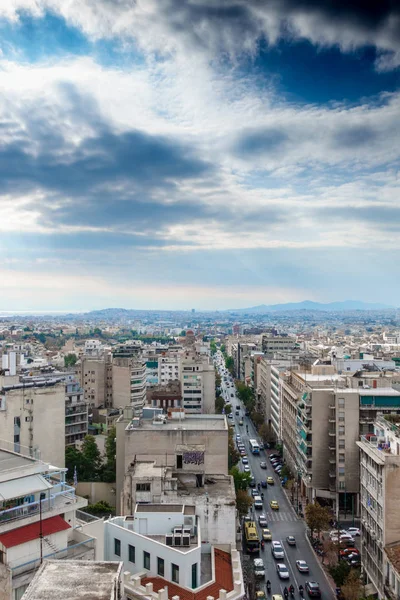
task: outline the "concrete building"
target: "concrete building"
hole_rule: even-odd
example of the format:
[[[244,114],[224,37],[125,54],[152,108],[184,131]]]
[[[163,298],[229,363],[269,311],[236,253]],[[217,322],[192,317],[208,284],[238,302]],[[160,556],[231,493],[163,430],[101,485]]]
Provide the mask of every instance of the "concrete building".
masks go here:
[[[101,356],[83,356],[76,366],[78,380],[84,391],[84,398],[90,407],[112,407],[112,368],[111,355],[103,355]]]
[[[114,408],[125,407],[128,403],[133,407],[136,412],[140,413],[146,401],[146,362],[143,357],[142,346],[140,342],[131,342],[120,346],[113,351],[112,370],[112,400]]]
[[[0,377],[0,438],[10,443],[17,453],[21,446],[29,447],[32,455],[39,454],[42,458],[63,467],[65,463],[65,445],[59,440],[65,440],[65,412],[66,408],[65,385],[59,378],[55,378],[39,381],[21,382],[19,377]]]
[[[208,357],[200,356],[196,353],[192,351],[186,351],[182,354],[181,365],[181,386],[183,401],[183,406],[186,412],[194,414],[198,413],[209,414],[214,413],[215,409],[215,371],[213,363]]]
[[[82,441],[88,433],[88,405],[84,399],[84,393],[78,382],[74,378],[70,378],[65,384],[65,446],[72,446]]]
[[[91,356],[94,357],[99,357],[103,354],[104,350],[104,348],[100,340],[96,339],[91,339],[93,340],[87,340],[85,341],[84,350],[84,355],[87,357]]]
[[[270,358],[274,358],[275,353],[284,353],[292,351],[296,348],[296,342],[295,338],[289,337],[272,336],[267,334],[262,336],[262,350],[265,355]]]
[[[203,539],[210,543],[226,543],[235,544],[236,534],[235,524],[236,520],[235,494],[232,477],[228,475],[228,427],[224,415],[185,415],[183,410],[175,409],[168,412],[168,418],[142,419],[132,419],[128,409],[117,423],[117,513],[131,516],[137,503],[167,504],[184,502],[195,505],[202,527]]]
[[[393,565],[396,561],[396,550],[400,545],[400,516],[398,508],[398,500],[400,496],[400,429],[398,425],[400,417],[389,415],[386,418],[381,414],[374,423],[374,433],[361,436],[361,441],[357,442],[360,453],[360,490],[361,512],[361,547],[363,568],[369,582],[373,584],[379,598],[385,598],[390,597],[390,587],[400,590],[393,574]]]
[[[227,544],[216,547],[204,542],[200,522],[194,505],[187,504],[153,505],[136,505],[133,516],[112,518],[105,523],[105,557],[110,560],[123,560],[125,573],[125,592],[129,597],[142,598],[145,592],[148,599],[156,592],[168,589],[170,598],[190,598],[204,600],[208,597],[239,600],[244,594],[243,579],[238,551]],[[126,577],[129,572],[131,578]]]
[[[41,565],[21,600],[58,600],[62,596],[69,600],[87,600],[94,597],[98,600],[122,600],[126,598],[123,594],[124,587],[123,585],[122,562],[117,562],[77,560],[65,560],[61,561],[47,560]]]
[[[360,435],[371,433],[378,412],[400,412],[400,393],[392,388],[378,388],[348,387],[346,377],[332,373],[325,375],[318,373],[292,373],[281,376],[282,430],[285,457],[293,473],[297,476],[301,491],[311,502],[316,498],[332,507],[337,516],[346,514],[359,514],[359,454],[356,443]]]
[[[170,408],[182,408],[182,398],[181,385],[179,380],[171,380],[165,385],[161,385],[153,387],[147,390],[147,404],[154,408],[161,408],[166,411]]]
[[[0,600],[19,600],[39,567],[43,559],[94,558],[95,550],[95,540],[84,532],[84,528],[78,519],[77,510],[87,506],[87,500],[75,495],[75,489],[65,483],[65,470],[31,457],[29,448],[20,447],[21,453],[16,453],[6,448],[7,444],[1,441],[0,451]]]
[[[158,357],[158,380],[160,384],[165,385],[170,381],[179,380],[181,379],[181,356],[177,354],[168,354],[164,353]]]

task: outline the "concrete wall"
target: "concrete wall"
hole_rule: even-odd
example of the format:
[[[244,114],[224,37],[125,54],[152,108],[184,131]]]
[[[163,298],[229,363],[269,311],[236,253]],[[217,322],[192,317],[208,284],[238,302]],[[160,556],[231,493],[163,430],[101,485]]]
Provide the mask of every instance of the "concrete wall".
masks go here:
[[[339,390],[336,394],[337,398],[345,398],[345,474],[346,492],[359,492],[360,484],[359,480],[360,476],[359,461],[360,463],[359,450],[356,443],[360,438],[360,414],[359,395],[356,393],[341,394]],[[339,406],[337,401],[336,409],[337,425],[344,424],[339,421],[339,411],[343,409]]]
[[[396,462],[398,463],[397,457],[392,457],[395,459],[390,465],[390,460],[386,459],[389,464],[385,464],[383,489],[384,505],[383,515],[384,521],[384,536],[385,534],[384,544],[387,545],[396,542],[400,539],[400,513],[399,509],[400,487],[400,466]]]
[[[94,504],[100,501],[105,501],[109,503],[112,507],[116,508],[116,494],[115,490],[116,488],[115,484],[110,483],[98,482],[78,482],[76,489],[77,495],[84,497],[88,496],[88,500],[89,504]]]
[[[128,570],[133,574],[140,572],[145,570],[143,559],[143,554],[146,550],[150,555],[150,568],[149,575],[157,576],[157,557],[164,559],[164,575],[166,579],[171,580],[172,563],[179,566],[179,584],[191,588],[191,569],[193,564],[197,562],[197,571],[198,579],[197,584],[199,586],[201,570],[201,545],[184,552],[151,539],[119,526],[111,522],[105,522],[105,560],[118,561],[123,559],[124,565],[124,570]],[[114,538],[121,540],[121,556],[114,555]],[[129,544],[135,547],[135,563],[129,562],[128,546]]]
[[[206,414],[215,414],[215,371],[214,367],[210,364],[209,368],[203,371],[203,408],[202,412]]]
[[[20,422],[19,434],[20,438],[20,444],[27,447],[39,448],[41,455],[41,459],[58,467],[64,467],[65,463],[65,385],[61,383],[56,385],[43,388],[31,388],[11,390],[6,395],[6,411],[0,411],[0,438],[13,444],[16,431],[14,425],[14,418],[19,416]]]
[[[334,396],[332,392],[328,390],[312,390],[312,486],[316,489],[329,489],[329,469],[330,471],[329,457],[330,453],[329,448],[329,444],[335,444],[335,438],[328,435],[329,426],[334,427],[334,424],[330,424],[328,419],[330,412],[329,405],[334,403]]]
[[[131,372],[130,366],[126,366],[115,364],[113,364],[112,369],[113,406],[118,408],[128,406],[131,402],[131,392],[130,388]]]
[[[7,549],[7,564],[13,568],[28,562],[38,559],[40,556],[40,540],[38,538],[27,543],[18,545]],[[63,549],[67,547],[68,539],[68,530],[67,530],[46,536],[43,539],[43,556],[47,555]],[[46,540],[50,541],[51,545],[50,546]]]
[[[85,399],[88,403],[97,407],[101,405],[105,406],[106,398],[106,361],[100,358],[96,359],[86,357],[81,359],[81,364],[78,368],[78,372],[80,379],[80,384],[84,391],[84,395]]]

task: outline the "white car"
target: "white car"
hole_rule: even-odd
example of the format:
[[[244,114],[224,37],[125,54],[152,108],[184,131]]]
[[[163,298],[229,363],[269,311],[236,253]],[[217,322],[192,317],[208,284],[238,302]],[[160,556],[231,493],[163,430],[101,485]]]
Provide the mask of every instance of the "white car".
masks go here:
[[[347,533],[354,537],[355,536],[360,536],[361,533],[359,528],[355,527],[350,527],[347,529]]]
[[[273,541],[271,545],[271,552],[273,555],[275,559],[279,559],[284,558],[284,551],[282,546],[280,542],[274,541]]]
[[[287,568],[285,564],[279,563],[276,566],[276,568],[278,575],[280,579],[289,579],[289,573]]]
[[[245,473],[250,473],[250,469],[249,465],[245,465],[243,469]]]

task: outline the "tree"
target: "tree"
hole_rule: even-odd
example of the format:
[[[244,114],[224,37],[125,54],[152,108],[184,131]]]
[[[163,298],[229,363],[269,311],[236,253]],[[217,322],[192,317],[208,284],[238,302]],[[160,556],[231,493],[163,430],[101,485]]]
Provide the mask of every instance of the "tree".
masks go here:
[[[84,476],[86,481],[95,481],[99,479],[100,470],[102,465],[102,460],[100,452],[95,440],[95,437],[91,435],[87,435],[84,439],[82,446],[83,465],[85,469]]]
[[[335,583],[337,587],[342,587],[351,570],[350,565],[345,561],[340,561],[335,565],[328,567],[328,570]]]
[[[328,509],[325,507],[323,507],[317,502],[307,504],[305,511],[305,517],[307,524],[311,531],[311,536],[315,530],[319,535],[321,531],[328,528],[331,516]]]
[[[93,334],[96,335],[100,336],[100,337],[102,336],[102,332],[100,328],[96,327],[94,330]]]
[[[101,480],[108,483],[114,483],[116,480],[116,429],[114,425],[109,431],[105,444],[106,463],[104,464],[101,475]]]
[[[261,438],[264,442],[268,442],[271,443],[275,441],[275,435],[273,430],[272,429],[271,425],[266,424],[268,423],[264,423],[259,427],[258,432]]]
[[[221,396],[217,396],[215,400],[215,410],[216,414],[222,414],[225,404],[224,400]]]
[[[89,505],[85,508],[85,512],[100,517],[107,517],[115,514],[115,509],[110,504],[105,501],[100,501],[96,503]]]
[[[347,600],[358,600],[361,595],[361,585],[359,572],[355,569],[351,569],[350,572],[345,579],[344,583],[341,587],[341,591],[344,599]]]
[[[224,406],[225,410],[225,414],[231,414],[232,410],[232,408],[231,403],[230,405],[229,403]]]
[[[239,490],[236,493],[236,507],[240,518],[247,515],[249,510],[253,503],[252,497],[248,495],[247,491]]]
[[[67,469],[67,476],[69,481],[73,482],[75,467],[76,469],[78,481],[84,480],[85,469],[84,460],[82,454],[79,450],[72,446],[67,446],[65,453],[65,465]]]
[[[257,428],[261,426],[264,422],[264,418],[262,414],[253,410],[251,413],[251,419]]]
[[[65,356],[64,357],[64,363],[65,367],[71,367],[75,365],[77,361],[77,357],[75,354],[71,353],[70,353]]]
[[[224,344],[221,344],[220,349],[223,355],[224,353],[224,356],[226,352],[226,348]]]
[[[217,350],[216,344],[215,341],[211,341],[210,343],[210,347],[211,355],[212,355],[216,354]]]
[[[228,433],[228,460],[229,468],[233,467],[235,465],[239,462],[240,458],[240,456],[238,452],[235,447],[233,439],[233,433],[231,428],[229,428]]]
[[[291,477],[291,473],[287,465],[285,465],[287,464],[283,465],[280,473],[280,477],[283,479],[288,479]]]
[[[247,490],[250,483],[251,477],[250,473],[243,472],[239,470],[235,465],[229,471],[232,476],[234,480],[235,489],[236,491],[240,490],[245,491]]]

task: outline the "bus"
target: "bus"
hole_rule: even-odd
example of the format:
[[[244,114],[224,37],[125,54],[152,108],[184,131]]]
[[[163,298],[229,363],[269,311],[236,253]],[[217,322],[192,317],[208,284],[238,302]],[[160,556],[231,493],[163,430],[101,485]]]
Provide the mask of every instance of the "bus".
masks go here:
[[[244,523],[243,536],[243,540],[244,550],[249,553],[253,554],[255,553],[259,553],[260,547],[260,542],[257,531],[256,523],[253,521],[247,521]]]
[[[260,446],[256,439],[250,439],[249,441],[250,451],[254,454],[260,454]]]

